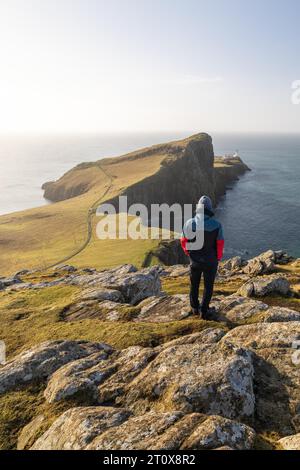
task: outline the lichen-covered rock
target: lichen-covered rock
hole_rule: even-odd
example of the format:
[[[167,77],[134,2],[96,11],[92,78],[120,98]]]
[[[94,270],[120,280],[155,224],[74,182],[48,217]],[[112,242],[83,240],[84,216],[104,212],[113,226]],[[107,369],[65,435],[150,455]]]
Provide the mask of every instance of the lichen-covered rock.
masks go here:
[[[255,324],[239,326],[231,330],[221,339],[221,343],[232,343],[241,347],[255,349],[256,352],[261,349],[278,348],[278,349],[291,348],[300,340],[300,322],[282,322],[278,323],[256,323]]]
[[[81,293],[80,297],[82,301],[87,300],[109,301],[116,302],[124,302],[124,299],[121,292],[119,290],[100,288],[91,288],[86,290],[85,290]]]
[[[170,296],[166,295],[162,296],[151,297],[142,302],[139,306],[141,310],[139,314],[133,321],[140,322],[142,321],[147,322],[158,322],[156,323],[164,322],[181,320],[191,315],[191,311],[189,299],[188,295],[179,294]]]
[[[136,377],[158,353],[153,348],[145,348],[138,346],[134,346],[121,351],[116,352],[109,356],[97,353],[88,357],[70,363],[59,369],[51,376],[44,394],[47,401],[51,403],[67,398],[81,392],[92,397],[96,401],[100,403],[111,402],[119,395],[124,393],[124,386],[131,382]]]
[[[128,410],[114,408],[110,407],[79,407],[70,409],[61,415],[51,426],[34,444],[31,448],[33,450],[81,450],[86,448],[93,439],[108,429],[113,428],[115,429],[129,417],[130,413]]]
[[[217,448],[223,445],[230,445],[235,449],[251,449],[255,436],[255,432],[248,426],[217,416],[206,416],[198,413],[194,413],[185,415],[179,412],[169,412],[161,413],[152,411],[137,417],[131,417],[117,428],[110,429],[98,437],[96,437],[87,449],[100,450],[163,450],[212,449]]]
[[[289,450],[293,451],[300,450],[300,432],[299,434],[288,436],[283,438],[278,441],[278,445],[279,444],[281,449],[285,450]]]
[[[41,344],[23,353],[19,354],[16,358],[0,368],[0,393],[4,393],[20,385],[29,383],[38,379],[45,379],[55,372],[59,368],[63,365],[71,361],[88,356],[96,352],[100,352],[105,355],[112,353],[112,348],[104,343],[94,343],[82,341],[49,341]]]
[[[189,270],[190,270],[189,266],[181,265],[172,265],[174,266],[170,266],[164,267],[162,274],[163,276],[174,277],[174,278],[177,277],[186,276],[189,274]]]
[[[242,296],[232,295],[222,299],[219,301],[214,300],[213,304],[215,308],[217,313],[216,320],[228,320],[232,322],[236,322],[245,320],[259,313],[268,309],[268,305],[260,301],[254,300]]]
[[[122,319],[122,312],[121,307],[126,307],[130,306],[126,304],[122,304],[110,300],[102,301],[90,300],[86,300],[72,304],[63,310],[62,315],[65,321],[77,321],[85,319],[96,319],[106,321],[117,321]]]
[[[176,411],[161,413],[153,411],[139,416],[132,417],[112,432],[107,431],[94,439],[87,449],[92,450],[137,450],[171,449],[178,448],[185,435],[190,433],[201,418],[201,415],[187,416],[185,426],[181,421],[184,417],[183,413]],[[174,430],[173,428],[176,423],[180,424]],[[172,435],[164,435],[170,431]],[[181,433],[177,431],[181,428]],[[175,431],[172,434],[172,429]],[[174,437],[176,440],[174,443]]]
[[[131,408],[140,414],[152,408],[156,408],[162,410],[175,409],[189,413],[195,411],[210,414],[217,414],[234,419],[242,419],[251,417],[254,411],[253,370],[251,354],[248,350],[225,345],[220,348],[220,343],[214,344],[193,344],[172,346],[163,350],[128,386],[124,395],[120,397],[119,402],[124,406]]]
[[[135,268],[131,265],[126,265],[116,269],[108,270],[90,275],[70,276],[66,283],[74,285],[85,285],[92,287],[111,289],[120,291],[126,303],[134,305],[148,297],[161,294],[161,287],[159,271],[157,267],[143,269],[137,272]]]
[[[271,250],[267,251],[254,258],[249,260],[244,268],[243,267],[243,272],[251,277],[263,274],[271,273],[275,267],[275,253]]]
[[[300,431],[300,403],[299,399],[300,381],[300,356],[299,352],[300,340],[300,322],[283,322],[279,323],[260,323],[234,328],[221,339],[220,343],[230,343],[242,347],[254,349],[253,359],[255,383],[255,411],[256,425],[265,430],[274,431],[282,435],[292,434]]]
[[[237,272],[240,270],[243,265],[243,261],[241,257],[240,256],[236,256],[225,261],[220,264],[220,268],[222,272],[224,271],[228,271],[232,273]]]
[[[40,431],[44,423],[45,424],[46,423],[46,419],[44,415],[39,415],[36,417],[29,423],[23,428],[18,437],[17,445],[17,449],[19,450],[23,450],[29,447],[34,444],[37,435]]]
[[[161,345],[156,348],[158,350],[166,349],[170,347],[182,345],[195,344],[195,343],[203,345],[204,344],[213,344],[218,342],[226,333],[225,329],[217,328],[208,328],[202,331],[194,333],[177,338]]]
[[[273,293],[286,296],[290,290],[290,284],[288,280],[284,277],[280,275],[272,275],[268,276],[255,278],[251,280],[246,283],[238,290],[237,295],[248,297],[255,296],[260,297],[269,295]]]
[[[272,322],[281,322],[300,321],[300,312],[288,308],[280,307],[271,307],[266,311],[264,312],[262,321],[265,322],[271,323]]]
[[[105,280],[101,281],[104,287],[120,290],[124,297],[126,302],[134,305],[148,297],[158,295],[161,293],[161,287],[160,278],[158,270],[155,268],[145,269],[136,273],[132,273],[125,275],[121,275],[114,277],[110,276]]]
[[[244,424],[218,416],[209,416],[205,421],[198,425],[190,436],[186,439],[181,447],[183,449],[197,449],[202,450],[217,449],[224,446],[228,446],[233,449],[238,450],[244,450],[251,449],[253,446],[256,434],[252,428]]]

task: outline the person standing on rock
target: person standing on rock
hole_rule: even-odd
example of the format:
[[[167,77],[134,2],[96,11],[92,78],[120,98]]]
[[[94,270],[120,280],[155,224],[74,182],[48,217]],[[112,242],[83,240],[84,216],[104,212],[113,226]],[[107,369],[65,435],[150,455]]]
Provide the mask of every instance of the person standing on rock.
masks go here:
[[[190,302],[193,314],[199,314],[204,319],[208,319],[209,307],[213,292],[215,278],[217,273],[218,263],[223,258],[224,241],[222,225],[214,217],[212,202],[208,196],[202,196],[199,201],[196,211],[195,217],[187,221],[184,226],[181,238],[181,244],[182,248],[190,260]],[[197,248],[193,248],[193,240],[190,238],[192,233],[194,238],[199,230],[204,230],[202,247]],[[199,289],[202,273],[204,280],[204,288],[202,302],[200,306],[199,302]],[[203,217],[203,208],[204,210],[204,220]]]

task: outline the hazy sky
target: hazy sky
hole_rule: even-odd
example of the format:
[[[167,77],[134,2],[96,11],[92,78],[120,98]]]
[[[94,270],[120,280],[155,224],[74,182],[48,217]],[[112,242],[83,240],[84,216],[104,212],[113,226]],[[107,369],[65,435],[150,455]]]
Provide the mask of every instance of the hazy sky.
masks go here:
[[[292,82],[300,78],[299,56],[300,40],[300,0],[70,0],[0,0],[0,133],[20,132],[169,131],[266,131],[300,132],[300,105],[291,105]]]

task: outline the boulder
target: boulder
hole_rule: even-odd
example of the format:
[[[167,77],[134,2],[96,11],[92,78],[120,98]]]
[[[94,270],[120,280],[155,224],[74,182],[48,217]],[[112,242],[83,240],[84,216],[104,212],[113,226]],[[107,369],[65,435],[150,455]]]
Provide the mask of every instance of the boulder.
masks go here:
[[[278,264],[287,264],[294,260],[295,259],[286,252],[282,250],[279,250],[274,252],[275,256],[275,263]]]
[[[174,265],[172,266],[164,267],[162,274],[163,276],[174,277],[188,276],[189,274],[190,269],[189,266],[181,265]]]
[[[274,251],[270,250],[254,258],[249,260],[246,265],[243,269],[243,272],[251,277],[256,276],[261,274],[265,274],[269,273],[273,271],[275,267],[275,255]]]
[[[204,422],[200,423],[193,432],[184,442],[180,449],[195,449],[203,450],[216,449],[220,450],[224,446],[236,450],[248,450],[252,448],[255,440],[256,434],[252,428],[244,424],[218,416],[211,416],[206,418]]]
[[[202,331],[194,333],[177,338],[157,347],[156,350],[166,349],[170,347],[175,346],[193,344],[197,343],[198,344],[214,344],[218,342],[226,333],[225,329],[217,328],[208,328]]]
[[[266,296],[272,294],[277,294],[285,296],[289,293],[290,289],[290,284],[288,280],[284,276],[278,275],[272,275],[270,276],[260,277],[252,279],[246,283],[238,290],[237,295],[248,297],[254,296],[261,297]]]
[[[152,408],[158,408],[162,410],[174,409],[189,413],[194,411],[209,414],[215,414],[234,419],[242,419],[251,417],[254,411],[253,370],[251,353],[245,349],[224,345],[226,347],[220,347],[220,343],[212,344],[201,344],[195,343],[191,344],[174,345],[162,350],[158,355],[127,387],[124,395],[119,398],[118,403],[130,408],[140,414]]]
[[[36,417],[23,428],[18,437],[17,445],[17,449],[19,450],[23,450],[31,446],[35,441],[42,428],[46,423],[46,419],[44,415],[39,415]]]
[[[297,435],[293,435],[285,437],[279,440],[278,443],[281,449],[285,450],[289,450],[293,451],[300,450],[300,434],[295,434]]]
[[[119,352],[116,352],[109,357],[97,353],[88,357],[74,361],[58,369],[51,377],[45,390],[44,395],[47,401],[51,403],[56,402],[81,392],[92,398],[100,403],[112,402],[116,397],[124,392],[124,387],[134,379],[158,353],[153,348],[145,348],[138,346],[133,346]]]
[[[124,299],[121,292],[119,290],[100,288],[92,288],[84,290],[81,294],[80,297],[82,301],[89,300],[107,301],[118,302],[124,302]]]
[[[104,321],[117,321],[122,320],[122,311],[121,307],[129,307],[129,305],[107,300],[107,301],[84,300],[79,302],[74,303],[63,309],[62,316],[65,321],[78,321],[86,319],[96,319]]]
[[[138,316],[133,320],[137,322],[154,322],[158,323],[163,322],[175,321],[184,319],[191,315],[191,309],[188,295],[179,294],[175,295],[154,296],[145,300],[140,304],[141,310]]]
[[[288,308],[280,307],[275,307],[277,306],[268,308],[268,310],[264,312],[263,317],[263,322],[269,322],[267,323],[276,322],[283,322],[296,321],[300,321],[300,312]]]
[[[185,436],[189,434],[202,417],[200,414],[189,415],[184,417],[183,413],[176,411],[162,413],[153,411],[139,416],[131,417],[112,432],[108,431],[97,437],[93,441],[87,448],[89,450],[144,450],[167,449],[172,450],[180,447],[181,442]]]
[[[278,433],[283,436],[300,432],[300,403],[299,399],[300,379],[300,356],[299,352],[300,342],[300,322],[290,322],[276,323],[259,323],[235,328],[225,335],[219,343],[230,344],[240,347],[253,349],[253,355],[255,394],[255,416],[256,422],[255,426],[266,431]]]
[[[70,276],[65,282],[72,285],[88,285],[89,287],[93,287],[111,289],[120,291],[126,303],[134,305],[148,297],[158,295],[161,293],[161,287],[159,271],[156,267],[144,269],[137,272],[135,268],[131,265],[126,265],[116,269],[108,270],[95,274],[90,275]]]
[[[241,257],[240,256],[236,256],[236,257],[231,258],[220,263],[220,268],[221,272],[226,271],[224,272],[228,271],[231,273],[239,272],[244,263]]]
[[[35,442],[31,448],[33,450],[80,450],[84,449],[98,436],[110,428],[116,428],[129,417],[130,412],[120,408],[118,409],[110,407],[80,407],[70,409],[61,415],[39,439]]]
[[[255,315],[268,309],[268,305],[260,301],[241,296],[236,295],[233,295],[219,299],[215,299],[212,304],[216,311],[216,317],[215,319],[220,321],[224,320],[228,320],[232,322],[237,322],[247,320]]]
[[[47,378],[63,365],[74,360],[88,356],[96,352],[100,352],[105,357],[109,355],[113,350],[111,347],[103,343],[94,343],[82,341],[49,341],[41,344],[16,356],[15,359],[0,368],[0,393],[4,393],[13,389],[20,385],[29,383],[38,379],[42,380]]]
[[[218,416],[212,416],[208,417],[198,413],[194,413],[183,416],[181,412],[169,412],[161,413],[152,411],[137,417],[131,417],[117,428],[110,429],[94,439],[87,449],[98,450],[162,450],[213,449],[228,444],[237,449],[250,449],[254,443],[255,433],[250,427]]]

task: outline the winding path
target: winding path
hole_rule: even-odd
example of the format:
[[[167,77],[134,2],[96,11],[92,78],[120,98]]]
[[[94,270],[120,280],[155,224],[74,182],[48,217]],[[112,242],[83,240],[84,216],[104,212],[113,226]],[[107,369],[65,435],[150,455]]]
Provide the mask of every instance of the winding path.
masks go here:
[[[52,264],[43,267],[43,270],[52,268],[58,265],[65,263],[74,257],[79,254],[87,247],[91,240],[92,234],[92,218],[96,211],[97,207],[103,199],[108,193],[112,187],[113,178],[108,172],[104,170],[102,166],[99,163],[98,167],[105,175],[109,179],[109,184],[100,198],[98,198],[88,210],[86,222],[87,224],[87,237],[79,248],[71,254],[67,256]]]

